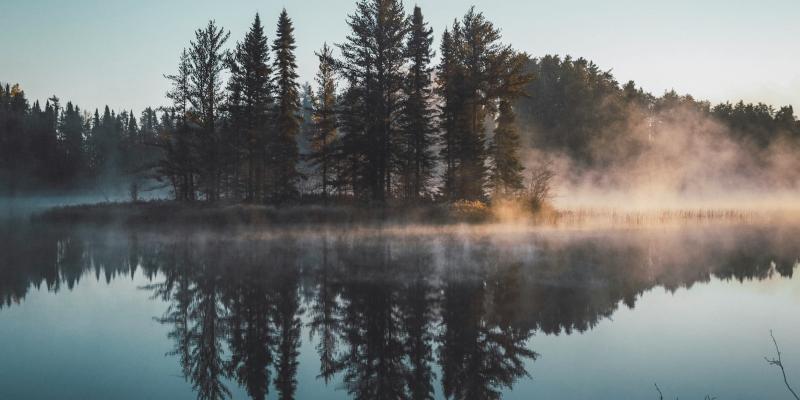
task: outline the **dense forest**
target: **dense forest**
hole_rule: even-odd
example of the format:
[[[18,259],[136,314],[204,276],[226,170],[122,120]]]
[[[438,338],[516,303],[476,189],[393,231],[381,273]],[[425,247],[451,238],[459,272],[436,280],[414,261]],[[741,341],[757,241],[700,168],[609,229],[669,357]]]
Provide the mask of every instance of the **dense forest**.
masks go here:
[[[502,41],[500,30],[473,8],[441,33],[438,46],[434,46],[434,33],[418,6],[408,13],[400,0],[360,0],[346,21],[350,32],[342,43],[320,46],[315,82],[301,85],[296,69],[294,24],[284,9],[270,39],[258,14],[246,35],[232,44],[229,33],[212,20],[199,30],[179,58],[175,72],[165,76],[171,84],[167,106],[141,111],[85,110],[55,97],[30,103],[20,85],[0,85],[0,194],[75,193],[97,190],[128,194],[135,200],[144,192],[167,193],[181,201],[269,203],[356,201],[376,204],[489,199],[527,194],[539,168],[546,168],[548,155],[567,155],[575,168],[602,170],[629,165],[648,151],[660,151],[665,138],[705,138],[714,146],[724,140],[746,150],[761,167],[774,168],[774,148],[796,150],[800,144],[800,126],[790,105],[777,109],[765,104],[726,103],[715,105],[670,91],[658,96],[645,92],[632,81],[620,85],[611,74],[586,59],[549,55],[538,58],[518,51]],[[794,176],[769,184],[796,185]]]
[[[133,183],[146,177],[144,173],[148,165],[158,160],[160,154],[148,147],[162,132],[164,124],[153,107],[145,109],[138,119],[132,111],[115,112],[106,107],[101,113],[98,109],[91,113],[69,102],[65,106],[54,96],[46,100],[43,108],[38,100],[30,105],[20,85],[7,85],[0,87],[0,183],[0,191],[3,195],[38,192],[47,193],[74,193],[98,188],[113,187],[123,181]]]

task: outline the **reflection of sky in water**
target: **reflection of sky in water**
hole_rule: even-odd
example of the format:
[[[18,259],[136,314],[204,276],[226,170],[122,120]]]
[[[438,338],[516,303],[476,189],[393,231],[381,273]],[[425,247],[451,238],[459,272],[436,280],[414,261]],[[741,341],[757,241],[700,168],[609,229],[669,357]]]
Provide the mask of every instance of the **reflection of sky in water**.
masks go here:
[[[653,383],[657,381],[667,397],[701,398],[706,394],[726,399],[751,398],[787,398],[777,371],[762,359],[773,354],[768,329],[775,330],[790,376],[800,376],[800,313],[800,277],[785,278],[773,270],[771,277],[759,280],[746,277],[768,277],[770,270],[750,271],[745,266],[729,267],[745,280],[712,278],[707,283],[703,272],[727,267],[725,258],[761,261],[752,251],[774,253],[765,257],[792,259],[791,234],[750,246],[763,231],[721,239],[705,234],[656,235],[643,241],[639,235],[555,235],[557,239],[482,238],[459,241],[435,240],[437,272],[428,270],[425,277],[439,284],[480,278],[490,288],[495,281],[491,271],[503,272],[515,260],[523,260],[522,275],[512,279],[524,281],[522,296],[512,304],[529,314],[515,316],[513,320],[542,324],[541,319],[556,318],[563,329],[558,335],[535,329],[526,346],[541,356],[523,365],[532,378],[516,378],[512,389],[501,389],[506,399],[551,398],[579,399],[656,398]],[[18,303],[0,309],[0,398],[131,398],[196,398],[189,383],[183,378],[178,356],[165,356],[175,345],[168,336],[171,326],[157,322],[169,305],[142,287],[166,279],[162,271],[148,279],[140,265],[133,277],[123,268],[106,284],[107,266],[95,280],[95,269],[83,271],[73,291],[64,286],[56,293],[49,292],[44,284],[30,289]],[[299,347],[296,398],[348,398],[340,372],[326,385],[319,379],[320,361],[317,351],[319,334],[309,341],[310,308],[319,272],[313,268],[320,259],[319,245],[300,245],[302,328]],[[352,291],[380,281],[379,290],[395,290],[391,279],[407,279],[409,258],[427,248],[411,239],[407,245],[395,245],[388,253],[393,262],[376,272],[361,264],[345,279],[354,281]],[[109,239],[86,238],[84,251],[114,255],[137,247],[145,253],[151,246],[164,250],[157,241],[135,240],[125,236]],[[565,334],[563,324],[581,324],[557,313],[600,312],[590,329]],[[442,371],[434,344],[432,364],[436,397],[442,398]],[[364,239],[349,242],[341,256],[356,247],[365,252],[386,247]],[[635,308],[630,309],[619,297],[617,286],[634,285]],[[448,275],[448,269],[467,259],[472,263],[463,268],[486,273]],[[231,380],[225,381],[234,398],[247,398],[246,392]],[[380,259],[347,253],[354,265]],[[695,242],[674,258],[662,251]],[[556,311],[529,304],[548,300],[562,307]],[[699,247],[723,261],[699,258]],[[629,281],[616,275],[622,270],[637,278]],[[205,258],[214,250],[191,248]],[[440,324],[432,329],[439,336],[445,328]],[[668,291],[659,286],[663,281],[676,290]],[[170,251],[159,253],[162,260],[169,259]],[[586,304],[578,298],[591,291]],[[624,260],[632,262],[628,267],[615,264]],[[680,272],[664,274],[668,266]],[[590,267],[609,276],[595,275]],[[0,276],[8,277],[8,264]],[[334,258],[334,245],[327,257]],[[441,301],[434,308],[447,308]],[[562,285],[566,291],[552,291]],[[494,296],[504,294],[501,287]],[[85,256],[81,262],[91,265]]]
[[[716,280],[671,294],[659,288],[644,294],[633,310],[623,307],[588,333],[568,336],[536,336],[531,342],[543,356],[530,367],[535,381],[521,381],[509,398],[609,398],[655,398],[653,384],[657,382],[668,398],[702,398],[707,394],[723,399],[787,398],[777,370],[767,365],[762,357],[775,355],[769,337],[769,328],[775,331],[788,367],[793,366],[794,376],[800,376],[800,348],[797,341],[800,336],[800,319],[797,312],[800,302],[796,294],[800,286],[800,276],[792,279],[774,278],[768,281],[739,283]]]

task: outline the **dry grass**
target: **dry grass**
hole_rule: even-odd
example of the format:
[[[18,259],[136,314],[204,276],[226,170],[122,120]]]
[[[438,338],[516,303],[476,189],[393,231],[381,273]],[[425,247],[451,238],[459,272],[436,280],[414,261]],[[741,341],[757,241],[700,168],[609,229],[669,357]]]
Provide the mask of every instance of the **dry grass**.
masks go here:
[[[543,222],[550,225],[572,225],[584,226],[601,225],[634,227],[655,226],[713,224],[744,224],[776,220],[782,218],[795,218],[795,214],[777,210],[720,209],[673,209],[642,211],[625,211],[613,209],[570,209],[566,210],[559,210],[549,215]]]

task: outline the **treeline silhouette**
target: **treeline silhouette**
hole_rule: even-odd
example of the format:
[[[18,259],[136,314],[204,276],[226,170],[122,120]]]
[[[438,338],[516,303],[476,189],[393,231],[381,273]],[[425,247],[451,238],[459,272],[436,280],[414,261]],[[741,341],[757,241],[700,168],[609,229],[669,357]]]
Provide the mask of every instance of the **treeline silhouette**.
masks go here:
[[[115,112],[106,106],[102,113],[96,109],[92,114],[69,101],[65,106],[56,95],[47,99],[43,107],[37,100],[31,106],[20,85],[0,85],[0,195],[37,192],[84,192],[99,187],[113,187],[123,183],[135,182],[146,178],[143,172],[161,156],[157,149],[147,147],[161,132],[163,124],[154,108],[148,108],[143,111],[138,119],[132,111]]]
[[[83,279],[129,279],[138,273],[150,280],[144,289],[169,306],[157,319],[170,328],[171,351],[200,399],[227,398],[232,385],[239,385],[253,398],[264,399],[273,389],[279,398],[293,398],[298,385],[299,353],[304,331],[309,333],[320,361],[319,380],[325,383],[340,382],[352,398],[431,398],[440,391],[448,398],[494,398],[530,372],[526,369],[538,356],[529,344],[535,333],[568,334],[590,330],[602,320],[611,317],[621,304],[633,308],[641,294],[659,286],[672,291],[716,278],[728,280],[763,280],[777,275],[791,277],[798,263],[791,230],[777,234],[773,228],[741,228],[718,236],[700,232],[621,233],[614,238],[590,232],[568,239],[537,235],[499,244],[490,237],[445,235],[438,237],[325,233],[303,235],[222,237],[212,233],[159,234],[143,231],[90,229],[33,229],[28,227],[1,232],[0,309],[22,301],[31,287],[43,287],[50,291],[71,290]]]
[[[175,199],[261,203],[284,203],[302,200],[353,200],[373,203],[470,200],[519,195],[526,186],[524,169],[532,163],[522,151],[531,148],[547,153],[567,154],[581,166],[600,168],[638,155],[653,135],[669,131],[690,112],[726,126],[729,137],[755,152],[780,142],[800,147],[800,126],[790,105],[777,110],[765,104],[712,104],[670,91],[657,97],[637,87],[633,81],[620,85],[611,74],[586,59],[548,55],[537,59],[501,42],[500,30],[473,8],[444,31],[435,50],[433,33],[418,6],[408,14],[399,0],[360,0],[347,20],[349,32],[343,43],[321,46],[315,83],[300,86],[296,69],[294,26],[285,10],[280,14],[273,38],[269,40],[258,14],[246,35],[229,50],[230,33],[212,21],[198,31],[179,59],[177,71],[165,77],[172,83],[166,107],[145,110],[138,119],[130,111],[87,114],[69,102],[64,108],[56,97],[30,106],[20,86],[5,86],[0,93],[0,181],[4,192],[85,188],[115,182],[128,188],[134,198],[143,190],[168,187]],[[704,135],[703,127],[687,127],[693,135]],[[438,65],[432,61],[438,51]]]
[[[347,21],[351,32],[339,47],[342,56],[336,60],[326,43],[318,53],[319,63],[315,89],[307,85],[301,94],[296,71],[293,25],[285,10],[280,17],[274,39],[270,48],[258,14],[249,31],[231,53],[223,49],[229,35],[212,21],[200,31],[181,57],[177,73],[168,77],[173,82],[170,132],[161,143],[167,153],[158,168],[159,175],[171,183],[177,198],[282,203],[296,199],[301,192],[317,194],[326,201],[331,195],[382,204],[391,199],[410,201],[431,200],[435,192],[448,199],[484,199],[488,191],[503,193],[523,189],[522,166],[518,156],[519,141],[511,103],[522,95],[522,86],[532,78],[523,71],[526,57],[500,42],[499,30],[473,9],[446,31],[441,47],[442,61],[438,67],[433,67],[433,34],[418,6],[407,16],[401,1],[361,1]],[[309,150],[302,155],[309,170],[299,171],[300,153],[297,139],[303,134]],[[487,120],[497,116],[493,142],[487,142]],[[437,170],[444,167],[443,184],[436,184]],[[232,75],[225,85],[220,77],[226,69]]]

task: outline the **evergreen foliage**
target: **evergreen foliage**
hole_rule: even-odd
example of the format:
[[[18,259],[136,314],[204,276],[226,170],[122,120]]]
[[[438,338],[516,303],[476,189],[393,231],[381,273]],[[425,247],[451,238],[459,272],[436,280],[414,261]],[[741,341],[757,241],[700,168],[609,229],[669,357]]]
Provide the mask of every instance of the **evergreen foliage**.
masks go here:
[[[526,149],[567,155],[579,167],[601,168],[640,155],[649,138],[636,135],[667,133],[689,112],[725,127],[730,139],[761,155],[778,145],[790,150],[800,148],[800,126],[790,105],[777,109],[765,104],[727,103],[715,105],[670,91],[656,97],[630,82],[620,85],[611,74],[586,59],[548,55],[535,59],[502,42],[500,30],[473,7],[442,32],[438,45],[439,63],[434,66],[434,35],[418,6],[408,15],[401,0],[357,0],[355,11],[347,17],[348,33],[345,40],[333,48],[325,44],[317,54],[319,65],[314,87],[298,83],[294,24],[284,9],[279,16],[274,39],[269,43],[258,13],[243,39],[227,50],[228,32],[212,21],[198,31],[180,56],[175,74],[165,75],[170,84],[167,107],[116,112],[107,106],[90,114],[68,100],[65,105],[57,96],[30,104],[20,85],[0,84],[0,195],[50,190],[54,191],[129,190],[135,200],[140,192],[167,187],[178,201],[221,201],[282,204],[316,199],[373,203],[440,201],[482,201],[521,194],[525,186]],[[293,390],[287,381],[286,394]]]
[[[276,106],[274,118],[274,132],[268,143],[269,167],[271,171],[270,199],[276,202],[283,202],[297,197],[297,182],[300,176],[297,170],[297,164],[299,160],[297,141],[300,131],[300,99],[296,60],[294,53],[296,49],[293,24],[284,8],[279,18],[276,36],[272,48],[275,55],[274,65],[275,75],[274,81]]]

